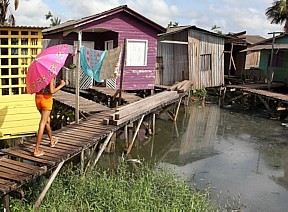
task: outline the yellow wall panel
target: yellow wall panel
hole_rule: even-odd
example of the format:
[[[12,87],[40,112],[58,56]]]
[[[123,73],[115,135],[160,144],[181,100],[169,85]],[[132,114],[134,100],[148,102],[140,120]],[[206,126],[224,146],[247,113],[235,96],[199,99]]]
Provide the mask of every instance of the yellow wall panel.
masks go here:
[[[0,56],[0,129],[0,140],[19,136],[23,136],[37,132],[40,118],[40,115],[35,106],[35,95],[26,94],[26,74],[29,66],[32,61],[32,57],[36,57],[42,50],[42,28],[30,27],[0,27],[0,47],[1,51]]]

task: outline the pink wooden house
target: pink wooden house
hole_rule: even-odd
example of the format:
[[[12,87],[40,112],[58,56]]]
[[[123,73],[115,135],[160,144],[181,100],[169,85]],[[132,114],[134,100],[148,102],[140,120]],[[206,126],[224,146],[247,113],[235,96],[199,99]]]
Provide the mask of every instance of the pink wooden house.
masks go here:
[[[90,48],[97,50],[108,50],[119,46],[124,43],[124,39],[126,39],[126,61],[124,71],[123,90],[145,90],[154,89],[155,77],[155,69],[157,49],[157,35],[166,31],[166,29],[129,8],[125,5],[97,14],[77,20],[69,21],[54,27],[43,30],[43,39],[51,39],[49,45],[53,45],[59,43],[65,43],[73,45],[78,41]],[[119,89],[120,79],[120,74],[115,81],[115,89]],[[80,36],[81,41],[78,40]]]

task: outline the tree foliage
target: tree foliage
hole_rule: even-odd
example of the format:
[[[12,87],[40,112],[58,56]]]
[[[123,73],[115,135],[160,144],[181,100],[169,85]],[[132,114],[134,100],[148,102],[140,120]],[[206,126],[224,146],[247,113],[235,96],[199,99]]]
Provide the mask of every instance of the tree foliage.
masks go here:
[[[179,22],[174,22],[170,21],[168,24],[168,27],[174,27],[179,26]]]
[[[8,0],[0,0],[0,13],[1,11],[0,18],[0,26],[8,25],[15,26],[16,24],[16,20],[14,16],[10,10],[10,14],[7,20],[7,14],[10,3],[10,1]],[[14,0],[14,9],[17,10],[19,5],[20,0]]]
[[[51,23],[50,26],[56,26],[60,24],[61,23],[61,19],[57,18],[59,17],[54,17],[52,13],[51,12],[50,10],[45,16],[46,20],[50,20]]]
[[[284,0],[278,0],[273,2],[271,7],[268,7],[265,14],[270,21],[271,19],[271,24],[281,24],[281,26],[284,22],[284,31],[287,32],[288,32],[288,1]]]

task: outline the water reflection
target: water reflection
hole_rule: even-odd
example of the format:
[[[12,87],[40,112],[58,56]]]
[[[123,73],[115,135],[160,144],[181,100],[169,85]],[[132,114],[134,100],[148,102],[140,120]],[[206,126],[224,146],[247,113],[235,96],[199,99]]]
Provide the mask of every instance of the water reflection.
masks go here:
[[[182,108],[176,123],[172,122],[165,112],[159,115],[156,123],[157,131],[155,137],[145,138],[143,130],[141,133],[140,139],[136,141],[129,158],[143,158],[147,161],[156,162],[161,167],[166,167],[173,168],[181,176],[188,179],[195,178],[197,187],[205,187],[209,182],[213,188],[213,199],[223,206],[225,202],[234,203],[231,208],[236,208],[240,207],[244,211],[287,211],[288,205],[288,128],[283,127],[279,122],[266,119],[223,110],[215,105],[208,105],[204,108],[194,104],[187,108]],[[114,154],[110,154],[109,158],[116,156],[117,160],[113,159],[113,163],[119,160],[125,148],[124,137],[117,142],[118,149]],[[216,196],[221,192],[220,199]],[[109,160],[101,160],[105,163]]]
[[[246,211],[286,211],[288,207],[287,199],[288,195],[287,187],[288,183],[288,142],[287,129],[283,128],[278,122],[246,115],[221,110],[216,106],[208,106],[204,108],[193,105],[186,112],[182,118],[178,123],[179,137],[174,143],[160,163],[160,166],[175,168],[181,177],[188,178],[195,176],[197,185],[201,187],[211,183],[214,189],[214,194],[222,192],[219,202],[223,205],[223,202],[230,198],[235,198],[234,203],[237,202],[233,207],[240,207]]]

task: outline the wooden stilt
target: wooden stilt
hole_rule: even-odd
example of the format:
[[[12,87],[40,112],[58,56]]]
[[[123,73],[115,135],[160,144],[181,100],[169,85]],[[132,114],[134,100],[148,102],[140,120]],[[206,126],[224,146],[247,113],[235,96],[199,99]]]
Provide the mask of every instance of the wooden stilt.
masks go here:
[[[270,116],[271,115],[273,118],[274,116],[274,114],[269,106],[265,100],[259,95],[257,95],[260,100],[264,105]]]
[[[179,138],[179,133],[177,125],[177,122],[174,122],[174,126],[176,134],[176,137]]]
[[[99,142],[97,142],[92,149],[88,159],[88,161],[85,168],[84,172],[84,176],[86,174],[89,167],[94,153],[97,147],[98,143]]]
[[[152,139],[151,146],[151,150],[150,155],[151,153],[151,159],[153,156],[154,146],[155,136],[154,134]]]
[[[176,112],[174,118],[174,120],[172,121],[176,122],[177,120],[177,118],[180,107],[182,99],[182,96],[179,100]]]
[[[129,146],[126,154],[129,154],[132,148],[133,144],[135,140],[139,130],[142,122],[145,116],[146,115],[142,115],[141,119],[139,121],[135,132],[131,142]]]
[[[174,119],[173,117],[174,115],[175,114],[171,115],[173,113],[170,111],[166,111],[166,113],[173,122]]]
[[[52,174],[49,179],[44,189],[38,198],[34,205],[34,210],[38,208],[40,205],[46,194],[48,190],[52,184],[54,180],[64,164],[65,161],[63,161],[59,163],[57,167]]]
[[[3,206],[4,210],[4,212],[10,212],[10,196],[11,195],[7,194],[3,196],[2,199]]]
[[[115,142],[116,142],[116,138],[117,130],[116,133],[113,134],[110,140],[110,141],[107,146],[105,150],[106,153],[111,153],[113,151]]]
[[[111,138],[114,133],[115,132],[111,132],[107,137],[98,153],[91,167],[92,168],[95,166],[99,159],[106,147]]]
[[[125,125],[124,130],[125,139],[125,143],[128,143],[129,138],[128,135],[128,125]]]
[[[156,115],[154,112],[152,115],[152,129],[153,135],[155,135],[156,129]]]
[[[81,159],[80,163],[81,169],[81,173],[83,173],[84,169],[84,152],[85,154],[84,150],[84,148],[81,152],[81,157],[80,161]]]

